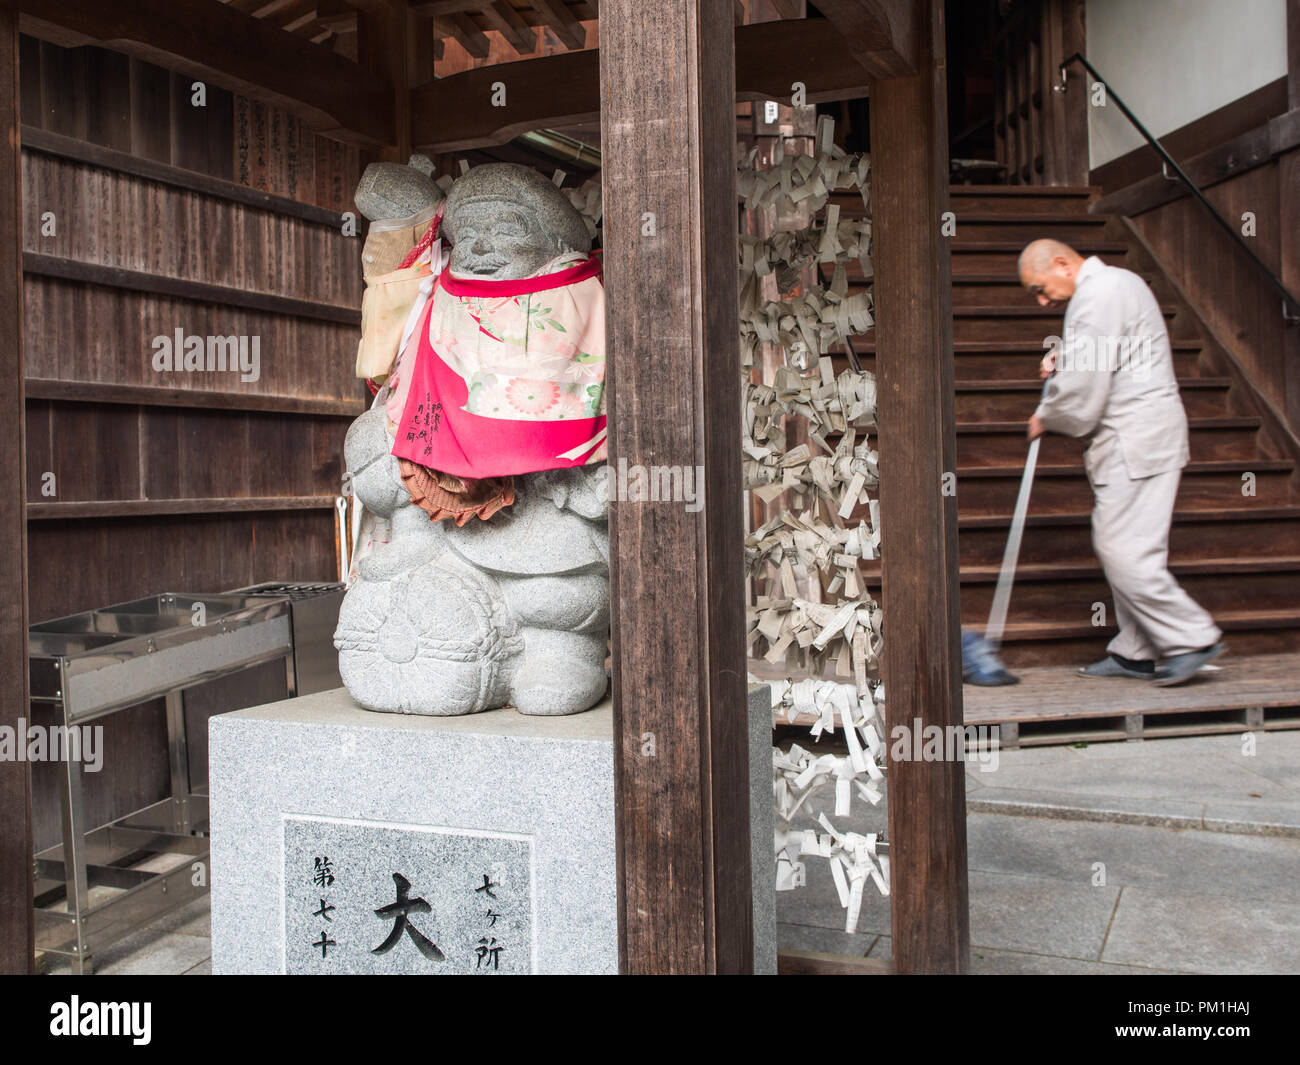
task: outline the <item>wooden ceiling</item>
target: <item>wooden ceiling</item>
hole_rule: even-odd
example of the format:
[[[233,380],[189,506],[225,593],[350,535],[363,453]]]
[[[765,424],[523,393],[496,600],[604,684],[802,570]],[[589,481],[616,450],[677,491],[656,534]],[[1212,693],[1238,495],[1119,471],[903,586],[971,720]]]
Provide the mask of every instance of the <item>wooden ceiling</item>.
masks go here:
[[[495,41],[503,42],[521,56],[537,55],[549,36],[554,47],[572,51],[587,47],[588,29],[593,29],[598,16],[598,0],[407,0],[407,6],[438,42],[455,41],[473,58],[487,59]],[[219,0],[228,6],[320,44],[338,47],[349,36],[357,33],[357,11],[375,8],[377,0]]]
[[[485,62],[492,64],[523,58],[598,47],[599,0],[403,0],[419,24],[419,32],[432,36],[438,76],[447,76]],[[234,9],[355,59],[359,11],[370,10],[387,0],[218,0]],[[804,18],[805,0],[733,0],[736,26],[767,20]]]
[[[6,0],[19,10],[21,31],[66,46],[95,43],[278,105],[302,118],[323,135],[403,155],[413,147],[442,152],[500,143],[527,130],[594,121],[600,113],[598,0],[129,0]],[[737,98],[790,100],[794,84],[808,103],[863,96],[871,79],[895,77],[914,70],[916,0],[817,0],[818,17],[808,17],[806,0],[734,0]],[[511,63],[510,108],[489,107],[492,66]]]

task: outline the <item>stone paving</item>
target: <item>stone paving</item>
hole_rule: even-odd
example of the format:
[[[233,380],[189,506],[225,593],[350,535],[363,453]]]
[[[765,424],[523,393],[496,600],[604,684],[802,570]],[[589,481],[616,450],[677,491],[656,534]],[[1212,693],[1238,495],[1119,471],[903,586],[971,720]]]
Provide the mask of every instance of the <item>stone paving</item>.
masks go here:
[[[968,776],[968,855],[973,973],[1300,973],[1300,735],[1300,731],[1255,732],[1253,753],[1246,754],[1240,734],[1000,751],[996,770],[970,762]],[[807,888],[778,895],[779,943],[784,948],[885,958],[890,954],[888,900],[868,892],[856,934],[845,934],[844,915],[825,863],[809,859]],[[887,815],[879,808],[853,820],[856,831],[880,831]]]
[[[1255,732],[1254,754],[1244,754],[1241,736],[1231,735],[999,751],[997,768],[987,773],[972,761],[968,772],[971,965],[973,973],[1300,973],[1300,738],[1300,732]],[[891,950],[888,900],[868,889],[857,933],[844,932],[844,914],[825,863],[809,858],[808,887],[778,895],[780,947],[888,959]],[[210,974],[209,905],[203,898],[98,954],[94,968],[101,973]],[[883,803],[842,827],[879,832],[886,816]]]

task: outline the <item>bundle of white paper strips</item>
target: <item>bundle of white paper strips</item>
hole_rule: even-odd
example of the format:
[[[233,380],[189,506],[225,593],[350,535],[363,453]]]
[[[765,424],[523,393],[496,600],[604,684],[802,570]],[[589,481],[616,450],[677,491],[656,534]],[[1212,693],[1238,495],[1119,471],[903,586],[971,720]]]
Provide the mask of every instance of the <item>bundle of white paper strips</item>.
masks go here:
[[[825,832],[787,827],[810,796],[833,782],[835,786],[835,817],[849,816],[853,794],[875,806],[883,796],[877,785],[883,781],[884,746],[876,698],[870,693],[861,695],[855,687],[822,680],[809,679],[772,686],[774,717],[792,720],[799,714],[815,714],[814,737],[841,725],[850,754],[815,756],[794,743],[788,752],[773,748],[775,810],[785,824],[775,829],[776,890],[789,890],[806,884],[806,867],[800,859],[810,855],[826,858],[846,915],[846,932],[856,932],[864,886],[869,877],[884,896],[889,892],[889,867],[877,835],[838,831],[823,812],[817,820]]]
[[[829,289],[810,289],[790,300],[770,301],[748,308],[742,298],[740,326],[743,358],[751,366],[758,345],[767,343],[781,346],[801,362],[809,362],[829,353],[832,347],[871,328],[874,323],[870,291],[865,291],[849,296],[838,295]]]
[[[857,260],[865,280],[871,279],[870,252],[871,222],[865,219],[838,220],[839,206],[833,204],[827,213],[836,220],[794,231],[780,231],[767,238],[745,235],[740,236],[740,258],[742,284],[748,283],[751,277],[760,279],[774,273],[780,278],[783,273],[816,264],[829,265],[836,274],[831,287],[843,295],[847,288],[847,271],[843,268],[849,260]]]
[[[806,869],[800,857],[817,856],[826,858],[842,905],[846,911],[845,932],[851,934],[857,931],[863,894],[867,880],[872,880],[882,895],[889,895],[889,857],[880,851],[888,847],[876,834],[842,833],[836,830],[823,813],[818,820],[827,831],[823,834],[811,829],[777,831],[775,840],[777,869],[776,890],[789,890],[806,885]]]
[[[871,292],[848,293],[848,262],[857,259],[864,280],[871,280],[869,219],[841,219],[839,204],[831,204],[822,220],[768,237],[742,236],[739,243],[742,362],[747,371],[742,396],[744,486],[766,504],[785,497],[791,504],[746,537],[746,568],[755,584],[755,602],[747,609],[750,652],[813,674],[810,679],[772,683],[774,717],[783,721],[810,720],[813,739],[841,728],[849,754],[816,756],[794,744],[788,753],[774,747],[774,803],[784,826],[775,833],[777,890],[786,890],[806,884],[805,856],[826,857],[846,914],[846,931],[856,930],[863,889],[869,879],[888,894],[888,861],[875,834],[841,833],[821,814],[821,831],[788,827],[809,796],[833,782],[836,818],[848,816],[854,795],[874,805],[882,798],[884,751],[879,713],[884,687],[869,675],[878,673],[882,619],[879,604],[864,591],[858,563],[878,558],[881,541],[878,504],[867,493],[879,483],[879,463],[867,432],[876,426],[875,376],[863,371],[834,372],[830,350],[873,326]],[[868,159],[848,156],[832,143],[833,123],[822,118],[812,154],[785,156],[778,138],[769,169],[756,169],[757,149],[742,163],[737,184],[747,207],[812,218],[836,191],[858,187],[868,208]],[[762,345],[781,347],[786,358],[770,383],[748,380]],[[787,418],[805,419],[807,442],[789,447]],[[812,265],[829,268],[830,283],[806,284]],[[854,678],[851,684],[818,678],[833,663],[837,676]],[[804,589],[824,590],[833,602],[812,602]],[[864,504],[868,510],[850,527],[838,525]],[[784,299],[769,299],[773,283]]]
[[[774,143],[770,166],[762,170],[756,167],[759,148],[753,148],[738,170],[738,191],[746,209],[775,208],[778,212],[788,214],[800,208],[815,212],[824,207],[832,192],[855,188],[863,190],[865,204],[869,187],[870,160],[862,154],[849,155],[833,143],[833,120],[828,116],[821,116],[812,154],[786,155],[780,137]]]

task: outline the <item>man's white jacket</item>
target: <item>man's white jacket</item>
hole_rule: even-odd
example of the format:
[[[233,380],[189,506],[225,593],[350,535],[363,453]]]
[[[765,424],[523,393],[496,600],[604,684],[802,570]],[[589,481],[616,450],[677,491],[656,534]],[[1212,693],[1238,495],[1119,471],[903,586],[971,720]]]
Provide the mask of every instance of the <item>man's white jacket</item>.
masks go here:
[[[1151,290],[1137,274],[1105,263],[1093,255],[1079,267],[1074,294],[1067,307],[1054,375],[1036,412],[1047,431],[1091,439],[1083,460],[1092,485],[1108,483],[1112,457],[1121,456],[1130,478],[1139,479],[1182,468],[1189,461],[1188,425],[1174,372],[1171,349],[1161,310]]]

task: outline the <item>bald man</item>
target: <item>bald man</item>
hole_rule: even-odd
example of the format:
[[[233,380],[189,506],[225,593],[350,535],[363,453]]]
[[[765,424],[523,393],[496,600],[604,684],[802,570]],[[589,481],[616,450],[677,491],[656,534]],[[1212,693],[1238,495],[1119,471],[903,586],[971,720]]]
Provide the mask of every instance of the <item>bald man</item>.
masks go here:
[[[1188,426],[1174,373],[1170,346],[1160,307],[1145,282],[1133,272],[1105,264],[1096,256],[1084,259],[1073,248],[1054,240],[1035,240],[1024,249],[1018,262],[1020,282],[1044,306],[1066,306],[1063,335],[1043,359],[1042,375],[1051,379],[1027,429],[1030,441],[1047,431],[1089,439],[1083,460],[1095,499],[1092,517],[1093,545],[1112,591],[1118,630],[1103,660],[1078,670],[1083,676],[1144,678],[1162,686],[1183,683],[1225,649],[1214,621],[1179,585],[1167,568],[1169,529],[1182,468],[1188,463]]]

